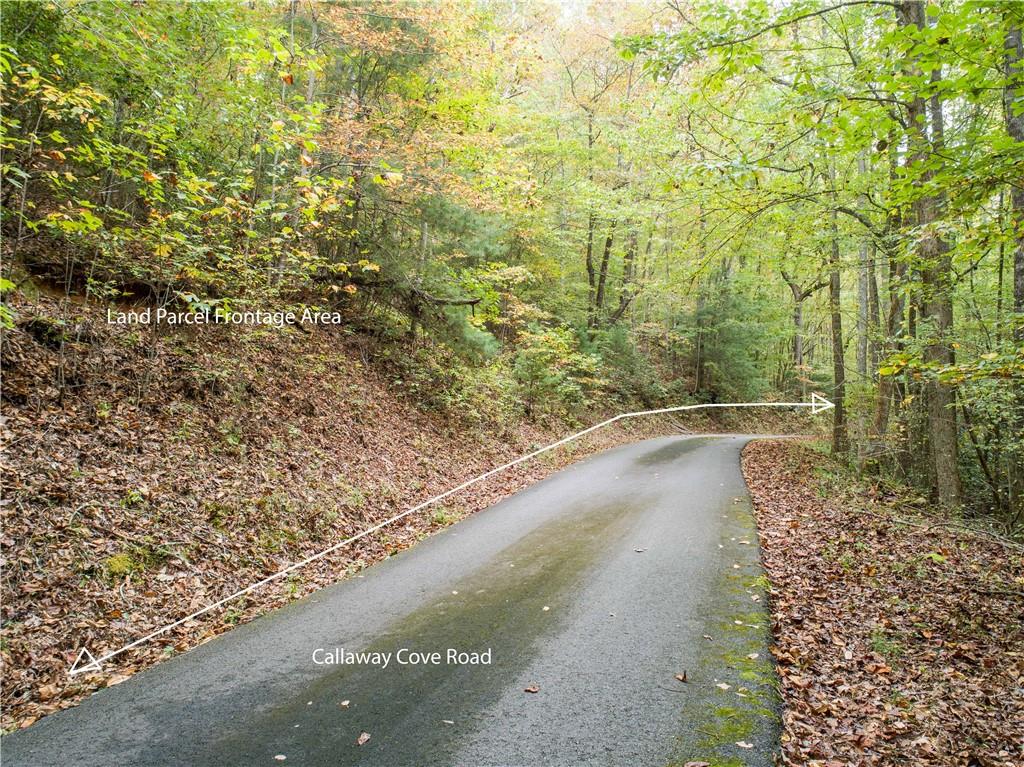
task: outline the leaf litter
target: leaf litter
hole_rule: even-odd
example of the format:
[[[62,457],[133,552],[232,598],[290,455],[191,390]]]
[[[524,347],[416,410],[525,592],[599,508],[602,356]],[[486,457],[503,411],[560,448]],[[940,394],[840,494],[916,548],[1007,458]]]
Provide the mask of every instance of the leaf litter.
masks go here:
[[[965,767],[1019,767],[1024,764],[1024,563],[1020,548],[953,527],[916,499],[894,490],[842,480],[841,471],[808,445],[788,440],[752,441],[743,452],[743,470],[754,501],[768,579],[773,638],[784,704],[781,764],[826,767],[884,765],[961,765]]]

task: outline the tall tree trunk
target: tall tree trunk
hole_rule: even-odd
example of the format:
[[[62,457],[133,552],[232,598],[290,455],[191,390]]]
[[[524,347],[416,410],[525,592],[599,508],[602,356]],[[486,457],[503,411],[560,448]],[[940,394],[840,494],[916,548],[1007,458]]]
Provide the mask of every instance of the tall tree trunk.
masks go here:
[[[884,358],[901,346],[899,338],[903,325],[904,293],[902,283],[907,265],[898,255],[894,242],[903,225],[902,214],[899,208],[893,208],[887,216],[883,244],[887,258],[887,293],[888,307],[883,341],[878,351],[879,358]],[[877,390],[873,429],[873,434],[878,441],[886,439],[895,387],[894,376],[880,376]],[[898,143],[894,132],[889,135],[888,162],[888,183],[890,188],[895,184],[898,170]]]
[[[596,272],[593,259],[593,251],[595,228],[596,224],[594,212],[591,210],[588,214],[587,236],[585,256],[585,262],[588,279],[588,324],[592,326],[593,324],[596,294]]]
[[[794,376],[799,385],[802,398],[806,401],[808,380],[805,369],[803,302],[827,284],[825,281],[819,280],[809,286],[803,287],[786,270],[782,270],[781,275],[791,291],[793,300],[792,318],[794,327],[791,346],[792,352],[792,367]]]
[[[862,385],[868,378],[869,322],[869,296],[868,273],[869,245],[866,239],[859,245],[858,256],[857,283],[857,340],[856,363],[858,376]]]
[[[635,283],[635,273],[636,259],[638,252],[638,233],[636,227],[631,227],[626,250],[624,255],[622,280],[618,306],[609,319],[610,324],[617,322],[625,313],[636,296],[639,289]],[[653,229],[647,241],[646,250],[649,256],[653,235]]]
[[[596,272],[593,257],[594,240],[596,224],[596,217],[592,206],[588,212],[587,234],[585,260],[588,282],[588,294],[587,321],[588,327],[594,327],[596,320]],[[594,178],[592,159],[592,152],[595,141],[593,122],[593,113],[588,109],[587,112],[588,179],[592,185]]]
[[[921,193],[912,206],[921,232],[918,254],[922,264],[921,270],[924,312],[931,325],[924,355],[925,362],[937,367],[953,363],[953,354],[950,338],[953,316],[950,254],[948,245],[939,234],[934,225],[944,213],[944,195]],[[934,491],[941,506],[949,508],[959,505],[962,495],[958,461],[958,438],[954,389],[933,375],[925,387],[931,462],[930,471],[934,484]],[[933,95],[927,104],[918,86],[908,95],[909,157],[913,164],[922,167],[926,163],[940,162],[944,130],[941,100],[938,95]],[[915,27],[919,34],[925,27],[925,3],[919,0],[900,3],[898,14],[901,26]],[[935,172],[932,167],[923,167],[914,183],[919,189],[931,182]],[[913,59],[907,62],[908,74],[920,75],[919,61]],[[931,69],[930,78],[934,84],[940,77],[939,69]],[[930,118],[932,136],[928,138],[924,125]]]
[[[1007,26],[1005,42],[1005,64],[1006,86],[1004,92],[1004,110],[1007,133],[1015,142],[1024,143],[1024,39],[1022,35],[1021,7],[1008,4],[1004,10]],[[1024,185],[1017,183],[1010,187],[1010,214],[1011,230],[1014,236],[1013,249],[1013,302],[1014,316],[1013,335],[1014,345],[1018,347],[1024,346]],[[1010,511],[1018,517],[1024,512],[1024,456],[1018,454],[1010,463],[1009,473]],[[1018,389],[1014,411],[1014,430],[1017,434],[1024,432],[1024,392]]]
[[[880,327],[880,303],[876,267],[876,261],[879,251],[876,243],[872,241],[869,248],[867,270],[868,296],[868,363],[870,380],[876,380],[879,363],[879,350],[878,335]]]
[[[695,316],[696,336],[694,352],[694,382],[693,393],[695,394],[704,390],[706,386],[706,378],[705,373],[706,363],[705,346],[707,287],[704,280],[698,276]],[[706,258],[706,220],[703,199],[698,204],[698,262],[700,269],[699,274],[703,274]],[[697,156],[702,157],[702,153]]]
[[[870,313],[869,309],[870,293],[868,284],[870,248],[869,237],[865,236],[860,245],[858,255],[857,286],[857,353],[856,357],[857,371],[860,379],[859,383],[863,385],[868,379],[869,321]],[[862,155],[858,160],[858,170],[860,174],[866,173],[866,163]]]
[[[840,252],[837,215],[834,204],[830,218],[829,295],[829,306],[832,344],[833,376],[834,383],[832,400],[835,404],[833,411],[833,428],[832,449],[835,454],[844,454],[848,451],[849,443],[847,420],[845,405],[845,370],[841,305]],[[835,178],[834,167],[829,167],[829,178],[832,188],[833,202],[835,197]]]

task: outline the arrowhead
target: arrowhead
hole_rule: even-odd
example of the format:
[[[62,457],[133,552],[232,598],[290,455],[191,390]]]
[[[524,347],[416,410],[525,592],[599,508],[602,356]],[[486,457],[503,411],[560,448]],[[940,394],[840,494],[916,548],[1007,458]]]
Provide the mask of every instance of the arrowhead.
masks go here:
[[[835,404],[816,393],[812,393],[811,398],[812,414],[820,413],[835,407]]]
[[[72,676],[80,673],[91,672],[103,672],[100,664],[92,654],[87,649],[83,647],[70,669],[68,673]]]

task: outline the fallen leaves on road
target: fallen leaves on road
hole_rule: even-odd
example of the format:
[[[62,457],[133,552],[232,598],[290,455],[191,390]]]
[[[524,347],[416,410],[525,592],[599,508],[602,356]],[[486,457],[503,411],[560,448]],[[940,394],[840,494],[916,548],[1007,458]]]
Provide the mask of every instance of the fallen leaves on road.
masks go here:
[[[367,732],[363,731],[357,738],[356,743],[359,746],[365,745],[371,739],[371,735]]]
[[[743,470],[754,500],[770,589],[775,655],[784,699],[782,765],[873,765],[1016,767],[1024,765],[1024,592],[1024,559],[1017,548],[948,525],[949,519],[914,514],[919,501],[879,487],[854,487],[827,458],[792,441],[757,441],[744,450]]]
[[[524,692],[534,694],[538,693],[540,689],[538,685],[533,684],[524,688]]]

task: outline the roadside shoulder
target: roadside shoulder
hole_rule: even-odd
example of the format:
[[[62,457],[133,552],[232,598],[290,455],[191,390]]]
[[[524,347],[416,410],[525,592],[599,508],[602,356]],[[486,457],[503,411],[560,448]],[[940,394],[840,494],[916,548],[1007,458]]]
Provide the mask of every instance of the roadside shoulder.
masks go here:
[[[743,453],[743,471],[754,502],[770,589],[773,639],[783,701],[783,764],[973,764],[1006,766],[1024,764],[1024,619],[1024,559],[1020,550],[946,524],[948,520],[924,517],[935,524],[910,522],[906,499],[895,490],[856,485],[836,464],[803,441],[763,440],[750,443]]]

